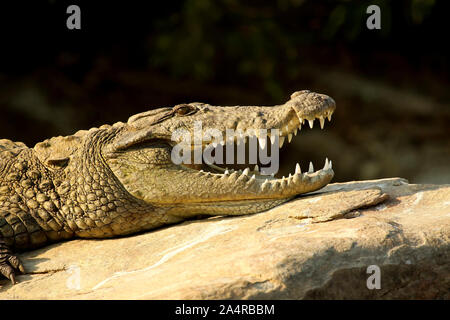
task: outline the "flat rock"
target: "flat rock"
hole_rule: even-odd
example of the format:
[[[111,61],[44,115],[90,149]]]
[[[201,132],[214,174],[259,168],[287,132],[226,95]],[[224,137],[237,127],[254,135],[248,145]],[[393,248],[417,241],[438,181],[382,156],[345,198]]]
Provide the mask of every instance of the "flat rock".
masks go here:
[[[20,255],[29,274],[18,276],[19,284],[13,286],[5,280],[0,280],[0,299],[337,299],[450,299],[450,185],[413,185],[400,178],[330,184],[319,191],[298,198],[265,212],[249,216],[221,217],[190,221],[138,235],[122,238],[102,240],[75,240],[53,245]]]

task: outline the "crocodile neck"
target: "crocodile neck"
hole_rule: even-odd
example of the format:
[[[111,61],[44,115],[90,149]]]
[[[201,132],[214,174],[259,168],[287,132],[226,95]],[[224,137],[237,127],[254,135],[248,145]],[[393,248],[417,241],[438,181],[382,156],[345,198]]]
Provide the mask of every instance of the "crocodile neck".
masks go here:
[[[24,148],[2,163],[3,167],[0,176],[0,235],[10,247],[20,250],[40,247],[49,243],[76,237],[97,238],[105,238],[133,233],[180,221],[182,219],[164,214],[168,209],[156,208],[131,196],[116,180],[104,163],[95,143],[90,142],[83,147],[82,162],[74,161],[63,170],[50,170],[43,165],[33,149]]]

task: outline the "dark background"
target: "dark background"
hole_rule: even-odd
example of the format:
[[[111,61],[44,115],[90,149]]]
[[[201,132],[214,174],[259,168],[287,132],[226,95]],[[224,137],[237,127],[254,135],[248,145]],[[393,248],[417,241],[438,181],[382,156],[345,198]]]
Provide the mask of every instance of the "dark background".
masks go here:
[[[173,105],[184,102],[199,101],[217,105],[268,105],[284,103],[295,90],[308,89],[333,96],[338,105],[331,124],[327,122],[322,132],[319,127],[303,129],[293,142],[282,150],[282,174],[293,170],[298,159],[305,170],[309,160],[322,167],[325,156],[333,160],[336,181],[402,176],[415,183],[450,183],[450,152],[449,19],[450,9],[447,1],[418,0],[400,1],[311,1],[293,0],[257,1],[215,0],[150,2],[140,1],[18,1],[0,5],[0,137],[24,142],[31,147],[37,142],[53,136],[71,134],[78,130],[126,120],[133,114],[157,107]],[[375,3],[381,7],[382,30],[367,30],[366,25],[366,7]],[[66,25],[66,9],[72,3],[81,7],[81,30],[67,30]]]

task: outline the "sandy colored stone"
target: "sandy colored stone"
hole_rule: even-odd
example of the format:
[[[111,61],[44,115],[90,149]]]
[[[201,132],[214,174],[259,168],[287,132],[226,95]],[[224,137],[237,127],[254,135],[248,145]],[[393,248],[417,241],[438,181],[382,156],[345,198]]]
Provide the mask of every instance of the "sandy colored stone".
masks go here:
[[[247,216],[190,221],[143,234],[118,239],[98,240],[76,240],[53,245],[20,255],[29,274],[18,276],[19,284],[12,286],[5,280],[0,280],[0,299],[249,299],[332,299],[336,298],[389,299],[450,299],[450,185],[412,185],[402,178],[388,179],[331,184],[319,191],[296,199],[266,212]],[[369,290],[365,284],[369,275],[365,272],[370,264],[381,267],[381,289]]]

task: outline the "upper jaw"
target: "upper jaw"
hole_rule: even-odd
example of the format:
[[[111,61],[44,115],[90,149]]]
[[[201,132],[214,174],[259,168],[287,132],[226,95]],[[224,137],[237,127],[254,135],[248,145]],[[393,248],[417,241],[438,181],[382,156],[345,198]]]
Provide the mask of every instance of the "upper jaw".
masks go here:
[[[201,140],[203,146],[212,143],[215,147],[219,144],[233,143],[238,144],[247,142],[249,138],[257,137],[261,146],[263,147],[268,143],[267,138],[269,138],[271,143],[275,142],[273,138],[276,131],[279,138],[279,147],[281,148],[286,140],[291,141],[293,136],[295,136],[306,122],[312,130],[315,120],[319,120],[320,127],[323,129],[325,124],[325,119],[331,120],[332,115],[335,110],[335,103],[333,99],[327,96],[314,93],[305,94],[310,98],[306,99],[301,99],[293,93],[293,98],[283,105],[271,107],[237,107],[244,108],[247,113],[261,114],[260,119],[236,117],[232,115],[238,111],[229,106],[232,117],[222,119],[213,125],[203,124],[203,131],[210,128],[217,129],[222,132],[222,139]],[[192,128],[188,129],[191,139],[192,148],[196,144],[194,140],[194,133]],[[193,121],[191,120],[188,127],[182,126],[178,129],[185,129],[193,126]],[[227,134],[227,129],[235,130],[232,135]],[[171,140],[171,145],[175,145],[178,141]],[[173,132],[167,132],[166,139],[170,133],[173,137]],[[197,121],[203,120],[200,116]]]
[[[314,93],[307,90],[292,93],[290,100],[283,105],[271,107],[230,107],[231,118],[234,119],[233,115],[238,112],[233,108],[244,108],[249,114],[258,112],[263,120],[259,125],[256,118],[253,129],[249,123],[247,117],[240,122],[235,123],[233,129],[238,129],[231,135],[227,135],[226,131],[227,123],[230,119],[224,121],[220,123],[223,138],[220,140],[214,139],[201,141],[201,145],[195,144],[195,141],[191,140],[191,147],[195,149],[198,147],[203,148],[210,144],[215,147],[233,143],[239,146],[242,143],[247,144],[251,138],[257,138],[259,145],[263,149],[278,141],[279,148],[282,148],[286,141],[290,143],[292,139],[302,128],[306,122],[312,130],[316,119],[319,123],[322,130],[327,118],[330,122],[336,107],[334,100],[330,97],[326,95]],[[219,173],[224,173],[225,169],[209,166],[212,172],[219,170]],[[333,175],[330,165],[327,175]],[[207,105],[207,109],[218,108]],[[253,171],[258,177],[259,173],[258,170]],[[176,144],[176,141],[171,141],[172,146]],[[326,169],[327,165],[323,167]]]

